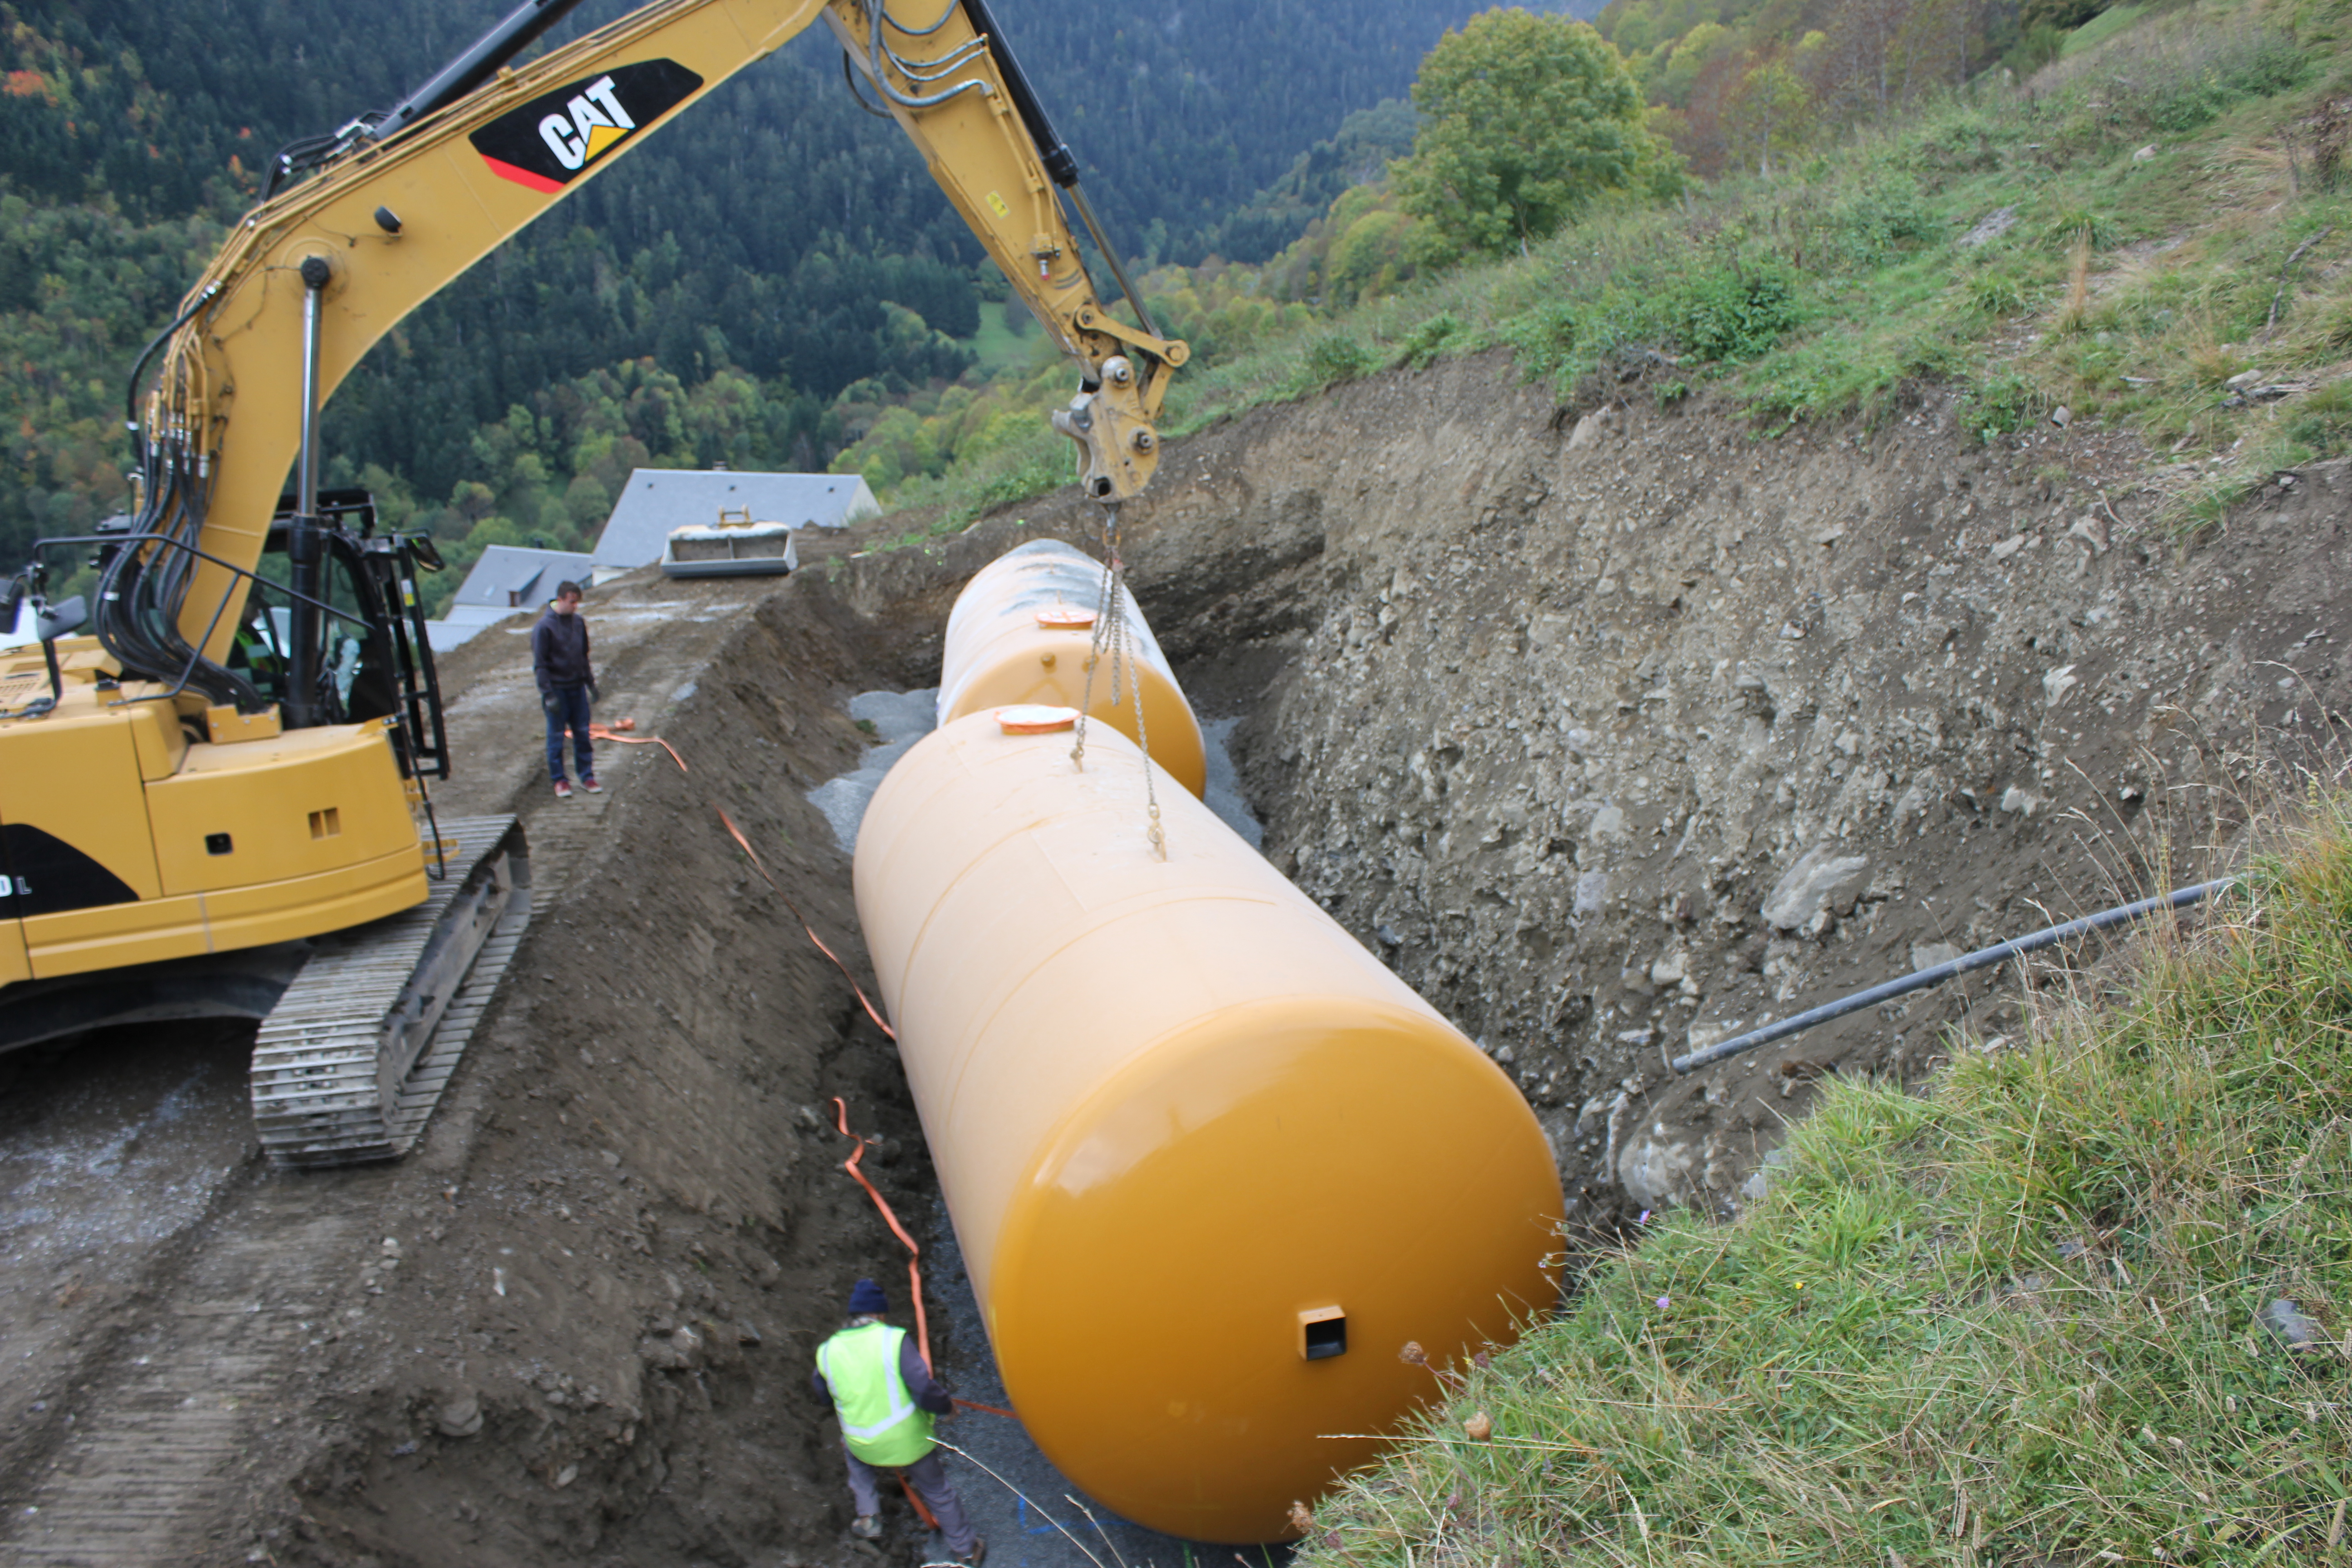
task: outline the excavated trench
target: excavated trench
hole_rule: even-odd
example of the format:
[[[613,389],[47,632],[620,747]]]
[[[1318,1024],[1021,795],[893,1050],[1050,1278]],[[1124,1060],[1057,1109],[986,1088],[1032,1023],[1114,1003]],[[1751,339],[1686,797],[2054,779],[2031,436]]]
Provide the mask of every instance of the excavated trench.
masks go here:
[[[1932,395],[1883,432],[1759,438],[1704,404],[1661,412],[1637,383],[1565,412],[1493,357],[1368,379],[1311,403],[1262,410],[1171,447],[1155,490],[1124,517],[1133,586],[1199,709],[1223,720],[1269,857],[1518,1079],[1559,1155],[1576,1223],[1602,1237],[1668,1202],[1735,1212],[1763,1156],[1831,1071],[1922,1079],[1954,1048],[2003,1049],[2032,996],[2095,983],[2100,955],[1927,994],[1676,1081],[1664,1057],[1970,948],[2201,874],[2272,790],[2265,769],[2331,756],[2345,691],[2347,473],[2335,465],[2273,480],[2220,532],[2188,541],[2160,531],[2137,448],[2077,427],[2002,448],[1975,448]],[[1089,512],[1065,495],[920,549],[817,560],[783,585],[618,583],[588,605],[606,657],[605,708],[676,743],[692,772],[642,746],[609,757],[606,795],[557,808],[532,776],[535,716],[515,637],[486,632],[450,663],[464,754],[493,758],[451,809],[527,803],[547,885],[513,981],[419,1156],[393,1170],[291,1186],[247,1168],[237,1179],[269,1204],[349,1216],[268,1311],[294,1322],[235,1468],[177,1562],[806,1564],[916,1560],[910,1526],[877,1550],[851,1543],[830,1424],[805,1370],[855,1277],[904,1279],[887,1236],[838,1164],[831,1096],[877,1143],[866,1163],[903,1217],[940,1227],[928,1158],[891,1052],[782,898],[864,977],[845,861],[808,792],[858,765],[853,694],[934,685],[944,616],[970,573],[1025,538],[1092,539]],[[0,1455],[20,1481],[76,1450],[27,1437]],[[97,1352],[77,1397],[95,1415],[126,1371]],[[782,892],[766,888],[717,823],[721,805],[747,830]],[[970,1319],[933,1317],[949,1363],[977,1365]],[[1022,1535],[992,1561],[1079,1561],[1052,1539]],[[230,1232],[263,1211],[228,1200],[209,1223]]]

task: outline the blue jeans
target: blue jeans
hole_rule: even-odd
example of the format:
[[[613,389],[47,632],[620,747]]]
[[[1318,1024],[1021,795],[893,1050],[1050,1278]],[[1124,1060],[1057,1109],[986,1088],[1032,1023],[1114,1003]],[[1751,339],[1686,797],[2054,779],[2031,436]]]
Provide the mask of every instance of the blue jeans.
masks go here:
[[[590,736],[591,705],[586,687],[557,687],[541,700],[546,716],[546,757],[551,781],[564,781],[563,742],[567,727],[572,735],[578,773],[583,781],[594,777],[592,743]]]

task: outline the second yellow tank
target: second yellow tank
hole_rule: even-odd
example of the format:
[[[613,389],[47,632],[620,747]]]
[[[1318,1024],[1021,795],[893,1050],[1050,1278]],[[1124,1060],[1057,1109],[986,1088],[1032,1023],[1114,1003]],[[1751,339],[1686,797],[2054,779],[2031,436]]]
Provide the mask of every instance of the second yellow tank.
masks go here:
[[[1101,563],[1069,543],[1039,539],[1015,548],[977,573],[958,598],[947,626],[939,723],[1006,705],[1034,704],[1080,708],[1134,740],[1147,737],[1151,759],[1197,798],[1205,791],[1205,752],[1198,721],[1132,595],[1121,594],[1132,679],[1142,692],[1143,724],[1139,732],[1134,690],[1121,688],[1114,702],[1111,660],[1106,654],[1089,679],[1087,667],[1105,573]]]

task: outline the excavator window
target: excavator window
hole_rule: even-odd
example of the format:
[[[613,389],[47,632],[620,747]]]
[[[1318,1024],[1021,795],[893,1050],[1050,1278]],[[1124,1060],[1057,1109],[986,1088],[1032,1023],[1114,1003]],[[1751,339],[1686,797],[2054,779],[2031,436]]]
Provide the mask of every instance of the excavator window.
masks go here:
[[[322,723],[350,723],[401,713],[404,688],[389,622],[394,610],[365,551],[376,523],[373,500],[362,490],[322,492],[318,511],[329,532],[321,601],[337,613],[321,616],[318,710]],[[284,508],[270,534],[230,663],[273,701],[286,701],[288,673],[293,666],[291,603],[286,551],[289,518]]]

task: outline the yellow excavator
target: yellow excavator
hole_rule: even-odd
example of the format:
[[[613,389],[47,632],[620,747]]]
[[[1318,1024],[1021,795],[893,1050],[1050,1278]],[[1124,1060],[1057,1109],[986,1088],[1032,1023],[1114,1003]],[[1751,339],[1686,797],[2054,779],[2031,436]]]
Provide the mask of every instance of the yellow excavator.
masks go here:
[[[398,1157],[415,1141],[530,916],[528,849],[512,817],[435,822],[426,781],[449,776],[441,700],[414,580],[440,563],[426,538],[381,532],[364,492],[320,492],[320,407],[373,345],[433,293],[731,76],[823,18],[839,37],[852,89],[898,121],[996,264],[1079,368],[1081,390],[1052,423],[1076,442],[1085,493],[1113,505],[1150,482],[1165,383],[1187,350],[1158,333],[1078,187],[1077,169],[981,0],[660,0],[520,67],[510,64],[578,0],[529,0],[399,105],[278,153],[268,189],[132,370],[127,413],[136,465],[131,511],[95,535],[46,540],[0,598],[0,627],[30,624],[34,639],[0,657],[0,1051],[122,1021],[229,1016],[260,1020],[251,1082],[256,1127],[274,1163],[310,1166]],[[1068,211],[1075,210],[1135,311],[1133,326],[1107,310],[1083,267]],[[52,561],[96,552],[96,602],[47,596]]]

